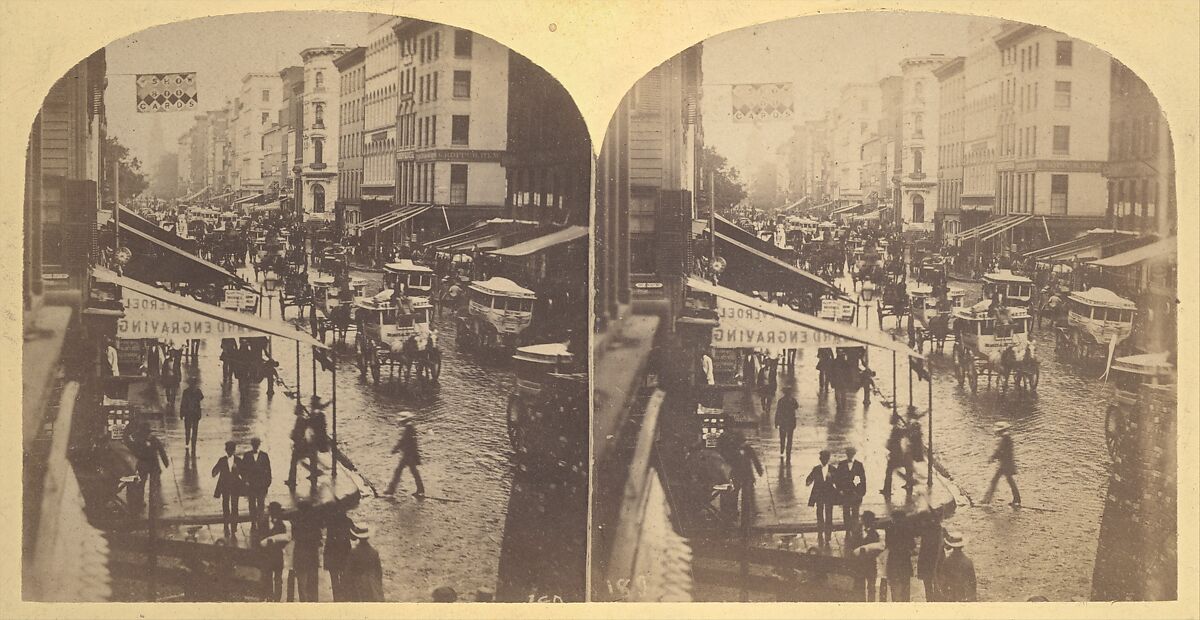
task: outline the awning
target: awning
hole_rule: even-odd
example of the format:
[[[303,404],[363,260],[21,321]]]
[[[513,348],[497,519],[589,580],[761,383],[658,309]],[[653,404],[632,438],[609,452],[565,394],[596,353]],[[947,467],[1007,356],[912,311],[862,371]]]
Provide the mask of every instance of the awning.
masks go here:
[[[386,231],[413,218],[414,218],[431,209],[433,207],[415,207],[409,212],[392,219],[380,227],[380,232]]]
[[[507,247],[489,252],[490,254],[498,256],[519,257],[530,255],[552,247],[587,237],[589,231],[583,226],[571,226],[566,228]]]
[[[265,194],[260,193],[258,194],[249,196],[236,200],[231,204],[236,205],[240,205],[252,202],[253,201],[257,201],[264,197]]]
[[[96,267],[93,273],[97,280],[114,284],[134,293],[138,303],[126,303],[125,317],[117,327],[129,337],[192,339],[215,339],[224,337],[277,336],[303,344],[324,349],[328,347],[321,342],[283,322],[225,309],[167,291],[155,286],[119,275],[107,269]],[[145,297],[160,303],[146,303]]]
[[[282,207],[282,201],[275,201],[275,202],[262,205],[255,206],[252,210],[252,212],[257,213],[273,211],[280,210]]]
[[[714,347],[723,348],[720,343],[732,344],[734,348],[755,348],[759,347],[802,348],[806,346],[838,346],[846,341],[893,351],[914,358],[923,359],[922,355],[881,331],[872,331],[794,311],[789,308],[749,296],[695,277],[688,277],[688,286],[695,290],[716,296],[737,306],[733,312],[718,312],[722,324],[713,330]]]
[[[1025,253],[1024,258],[1031,258],[1041,261],[1048,261],[1068,259],[1079,254],[1095,250],[1103,246],[1125,241],[1133,237],[1135,233],[1105,229],[1094,229],[1081,236],[1068,241]]]
[[[1086,264],[1107,268],[1117,268],[1130,266],[1151,259],[1170,256],[1177,260],[1177,237],[1170,237],[1135,249],[1106,258],[1092,261]]]
[[[213,197],[209,200],[218,200],[226,198],[235,194],[237,191],[230,191],[223,194]]]
[[[499,218],[478,221],[438,239],[424,243],[425,247],[444,252],[452,252],[464,249],[497,249],[503,246],[499,242],[500,237],[517,231],[527,226],[535,226],[537,222]]]
[[[143,217],[121,204],[120,209],[120,216],[122,228],[131,227],[164,243],[176,246],[180,249],[190,252],[196,244],[194,240],[186,239],[171,231],[166,230],[157,224]]]
[[[962,232],[958,236],[959,240],[964,240],[978,237],[981,242],[1012,228],[1035,217],[1031,215],[1008,215],[991,220]]]
[[[831,213],[831,215],[837,215],[853,211],[862,207],[865,206],[864,203],[857,203],[849,206],[834,209]]]
[[[805,270],[787,263],[740,242],[720,232],[716,232],[716,238],[721,241],[750,254],[774,266],[804,278],[826,289],[834,291],[842,295],[840,290],[822,278]]]
[[[237,275],[217,265],[182,249],[139,230],[122,221],[120,225],[122,231],[130,233],[137,237],[146,241],[157,247],[164,249],[188,261],[202,269],[209,272],[222,280],[233,283],[246,290],[256,292],[252,287]]]
[[[383,226],[388,226],[400,223],[418,215],[428,210],[433,207],[427,205],[414,205],[395,209],[383,214],[364,220],[357,225],[360,232]]]
[[[882,215],[883,212],[891,207],[880,207],[875,210],[853,216],[852,220],[855,221],[878,220]]]
[[[182,202],[189,202],[194,200],[206,192],[209,191],[210,187],[205,187],[182,199]]]

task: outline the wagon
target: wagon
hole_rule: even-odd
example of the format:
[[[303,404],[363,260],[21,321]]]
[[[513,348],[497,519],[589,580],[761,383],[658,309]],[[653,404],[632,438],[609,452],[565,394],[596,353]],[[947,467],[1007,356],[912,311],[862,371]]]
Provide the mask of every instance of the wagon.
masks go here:
[[[1104,288],[1093,288],[1086,291],[1070,293],[1067,298],[1067,324],[1057,329],[1056,349],[1063,352],[1069,357],[1085,359],[1101,356],[1107,358],[1110,347],[1113,351],[1131,335],[1133,319],[1136,313],[1136,304]]]
[[[526,332],[532,322],[533,307],[537,295],[506,278],[494,277],[488,280],[472,282],[468,287],[468,303],[456,318],[457,325],[456,342],[460,347],[476,347],[492,351],[511,350],[525,343]]]
[[[974,306],[955,309],[952,313],[955,337],[954,358],[956,373],[960,386],[968,382],[973,393],[977,391],[980,377],[987,377],[989,387],[994,376],[1002,388],[1007,388],[1010,376],[1015,375],[1015,384],[1018,389],[1026,388],[1035,392],[1040,381],[1040,365],[1034,346],[1028,337],[1032,328],[1032,318],[1025,307],[1002,307],[993,309],[991,300],[986,299]]]

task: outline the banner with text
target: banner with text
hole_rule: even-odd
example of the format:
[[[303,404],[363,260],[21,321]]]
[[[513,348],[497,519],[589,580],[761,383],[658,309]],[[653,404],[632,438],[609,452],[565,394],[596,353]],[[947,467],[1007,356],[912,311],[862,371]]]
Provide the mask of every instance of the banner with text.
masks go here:
[[[196,74],[192,72],[184,73],[138,74],[136,80],[137,112],[142,113],[187,111],[197,108],[197,91]]]
[[[712,339],[714,348],[721,349],[743,348],[748,349],[764,349],[775,351],[786,349],[807,349],[823,347],[852,346],[861,346],[859,343],[817,330],[795,324],[786,320],[717,296],[717,312],[720,323],[713,330]]]
[[[142,294],[127,288],[123,292],[123,302],[125,306],[125,316],[117,321],[117,337],[121,339],[155,339],[164,341],[175,340],[180,344],[187,339],[218,341],[224,338],[251,337],[266,335],[251,328],[203,315]]]
[[[790,121],[794,114],[794,101],[791,83],[762,83],[760,84],[735,84],[731,86],[732,100],[732,117],[734,122],[751,122]]]

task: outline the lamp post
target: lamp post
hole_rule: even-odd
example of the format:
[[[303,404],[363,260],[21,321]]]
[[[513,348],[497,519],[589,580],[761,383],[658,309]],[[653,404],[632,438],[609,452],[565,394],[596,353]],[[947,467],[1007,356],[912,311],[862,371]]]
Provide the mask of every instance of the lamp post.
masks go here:
[[[279,278],[273,269],[269,269],[264,276],[262,287],[265,292],[268,303],[268,319],[274,315],[271,309],[272,300],[277,290],[278,282]]]

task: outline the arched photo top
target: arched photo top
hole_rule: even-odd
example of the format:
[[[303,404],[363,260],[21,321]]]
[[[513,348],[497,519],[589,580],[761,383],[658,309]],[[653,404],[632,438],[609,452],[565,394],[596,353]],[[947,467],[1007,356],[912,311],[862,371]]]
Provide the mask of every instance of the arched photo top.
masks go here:
[[[150,28],[109,44],[69,69],[46,96],[30,132],[26,163],[24,293],[27,327],[25,385],[45,387],[25,400],[24,435],[28,460],[24,596],[34,601],[276,600],[282,599],[283,545],[294,550],[299,584],[287,598],[413,602],[470,598],[480,601],[584,600],[587,508],[587,314],[592,150],[583,116],[559,82],[535,63],[493,40],[451,25],[388,15],[338,12],[275,12],[205,18]],[[131,561],[111,563],[103,553],[71,563],[51,555],[66,547],[107,550]],[[73,430],[51,457],[42,432],[50,421]],[[143,558],[145,537],[122,536],[132,530],[163,539]],[[73,546],[52,535],[66,531],[83,544]],[[326,544],[322,574],[315,559],[323,537]],[[541,468],[558,470],[549,491]],[[390,488],[370,481],[394,471]],[[420,575],[437,575],[436,591]]]
[[[868,512],[887,524],[889,600],[1156,600],[1174,599],[1174,530],[1137,549],[1108,525],[1145,516],[1122,508],[1141,492],[1173,493],[1173,460],[1153,469],[1171,482],[1122,489],[1096,502],[1095,489],[1144,471],[1118,444],[1118,427],[1171,454],[1173,422],[1134,432],[1110,419],[1108,433],[1097,424],[1096,411],[1120,411],[1106,382],[1161,383],[1165,411],[1173,409],[1176,335],[1176,200],[1171,135],[1154,95],[1133,72],[1093,44],[1041,26],[958,15],[878,11],[802,17],[726,32],[697,43],[648,72],[626,93],[608,126],[597,163],[595,306],[595,353],[594,470],[629,474],[593,481],[592,583],[613,584],[597,600],[700,600],[874,601],[874,578],[854,585],[856,535],[883,542],[873,523],[857,524]],[[906,402],[909,423],[934,432],[918,438],[955,479],[939,475],[932,459],[904,473],[906,491],[892,491],[899,446]],[[971,573],[958,551],[955,590],[938,592],[930,552],[939,553],[943,526],[948,547],[963,549],[963,531],[970,532]],[[1041,527],[987,508],[1001,478],[1015,509],[1055,511],[1054,526]],[[918,516],[925,531],[916,562],[926,592],[912,592],[903,516]],[[713,533],[748,532],[749,550],[714,540]],[[1054,474],[1062,463],[1102,464],[1068,479]],[[653,459],[627,459],[621,446],[654,445]],[[620,398],[649,386],[656,395],[632,405]],[[1061,574],[1060,566],[1086,566],[1090,580]],[[649,572],[672,577],[646,582],[644,558],[661,558]],[[1024,469],[1015,475],[1009,427]],[[972,509],[958,506],[959,491],[973,497]]]

